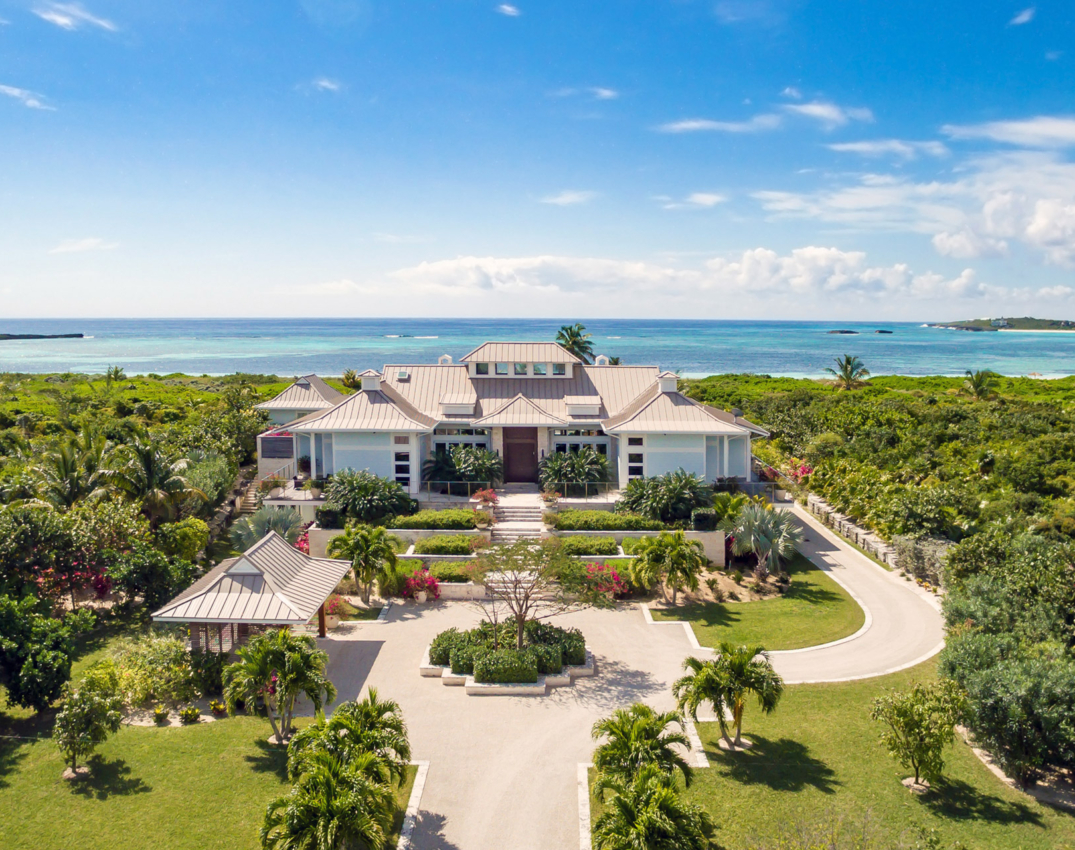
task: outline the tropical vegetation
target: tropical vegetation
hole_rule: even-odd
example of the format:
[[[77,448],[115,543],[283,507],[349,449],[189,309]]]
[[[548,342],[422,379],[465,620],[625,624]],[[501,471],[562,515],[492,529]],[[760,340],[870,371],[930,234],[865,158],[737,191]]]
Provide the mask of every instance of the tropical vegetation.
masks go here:
[[[391,537],[384,528],[355,524],[349,524],[341,535],[333,537],[328,543],[327,552],[330,557],[342,558],[351,562],[355,581],[361,587],[363,602],[368,605],[373,584],[378,578],[395,569],[397,565],[396,551],[392,544]]]
[[[615,710],[613,714],[596,722],[591,730],[593,739],[600,742],[593,753],[593,764],[602,776],[611,777],[630,782],[636,779],[646,766],[653,765],[672,780],[679,776],[688,788],[693,777],[693,769],[682,755],[682,750],[690,750],[690,740],[684,732],[682,717],[676,712],[658,712],[643,703],[636,703],[628,707]],[[669,731],[671,727],[678,727],[680,731]]]
[[[631,479],[623,489],[615,506],[616,512],[641,515],[663,523],[688,522],[696,508],[707,508],[713,505],[714,490],[699,475],[680,469],[659,476]]]
[[[564,496],[585,495],[591,491],[590,485],[605,483],[610,480],[612,472],[607,456],[590,446],[586,446],[576,452],[551,452],[540,461],[538,473],[541,486],[545,491],[558,491]]]
[[[395,480],[378,476],[365,470],[357,470],[346,468],[335,473],[324,492],[326,507],[338,512],[344,519],[362,523],[377,523],[388,517],[413,515],[418,509],[418,505]]]
[[[635,558],[630,567],[632,582],[638,587],[647,590],[662,581],[672,592],[672,606],[676,605],[678,592],[683,589],[694,591],[698,590],[700,574],[708,564],[700,541],[688,539],[683,531],[662,531],[658,536],[642,538],[634,549]]]
[[[557,333],[555,342],[577,357],[584,363],[591,363],[594,357],[594,352],[592,335],[586,332],[585,326],[580,323],[562,326]]]

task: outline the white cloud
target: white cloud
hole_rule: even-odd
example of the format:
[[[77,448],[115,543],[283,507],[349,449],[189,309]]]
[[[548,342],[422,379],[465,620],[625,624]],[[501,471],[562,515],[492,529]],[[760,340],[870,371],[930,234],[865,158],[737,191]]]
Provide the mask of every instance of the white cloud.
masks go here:
[[[663,124],[657,128],[660,132],[671,133],[681,133],[705,131],[736,133],[750,133],[776,129],[781,123],[780,115],[770,114],[760,114],[748,120],[739,122],[717,121],[706,119],[689,119]]]
[[[709,209],[727,201],[727,197],[718,193],[704,192],[693,192],[679,202],[667,196],[659,196],[654,199],[662,202],[663,208],[671,210],[678,209]]]
[[[49,251],[50,254],[81,253],[79,252],[112,250],[118,247],[118,243],[109,243],[100,238],[92,237],[91,238],[73,239],[65,240]]]
[[[1035,15],[1036,10],[1035,7],[1028,7],[1017,14],[1010,20],[1009,24],[1012,26],[1017,26],[1024,25],[1032,21]]]
[[[842,107],[830,102],[817,101],[803,104],[787,104],[783,107],[785,111],[815,120],[830,129],[848,124],[851,120],[869,122],[874,120],[872,112],[865,108],[852,108]]]
[[[611,100],[619,97],[619,92],[613,89],[605,87],[591,87],[589,90],[595,99],[602,100]]]
[[[891,155],[907,160],[914,159],[920,154],[938,157],[946,156],[949,152],[948,148],[941,142],[933,141],[910,141],[895,139],[885,139],[855,142],[831,144],[827,147],[833,151],[855,153],[867,157],[878,157]]]
[[[19,101],[25,106],[32,109],[45,110],[53,111],[54,107],[49,106],[43,103],[42,96],[25,89],[4,85],[0,85],[0,94],[10,97]]]
[[[937,252],[942,255],[957,258],[1000,257],[1008,254],[1008,244],[1005,240],[990,238],[967,227],[954,233],[943,231],[935,235],[931,241]]]
[[[619,92],[612,88],[600,86],[591,86],[586,88],[567,87],[556,90],[550,93],[550,97],[565,98],[582,95],[591,97],[595,100],[611,100],[619,98]]]
[[[519,8],[513,5],[504,3],[506,4],[501,4],[496,7],[496,11],[503,15],[511,17],[517,17],[521,15],[521,12]]]
[[[311,85],[315,89],[319,91],[335,92],[339,92],[342,87],[340,82],[326,77],[321,77],[314,80]]]
[[[588,202],[598,196],[597,192],[586,190],[564,190],[559,193],[541,198],[542,203],[561,206],[567,206],[583,204]]]
[[[782,96],[798,100],[802,99],[802,93],[798,88],[791,86],[787,86],[781,93]]]
[[[954,138],[965,139],[982,138],[1004,143],[1026,147],[1039,148],[1063,147],[1075,145],[1075,117],[1065,116],[1038,116],[1031,119],[989,122],[973,125],[946,125],[942,128],[943,132]]]
[[[1062,285],[1057,286],[1047,287],[1037,290],[1037,295],[1047,298],[1068,298],[1075,293],[1075,289]]]
[[[85,24],[113,32],[117,31],[116,25],[109,20],[95,16],[88,11],[80,3],[46,3],[36,7],[31,11],[43,20],[70,31],[78,29]]]

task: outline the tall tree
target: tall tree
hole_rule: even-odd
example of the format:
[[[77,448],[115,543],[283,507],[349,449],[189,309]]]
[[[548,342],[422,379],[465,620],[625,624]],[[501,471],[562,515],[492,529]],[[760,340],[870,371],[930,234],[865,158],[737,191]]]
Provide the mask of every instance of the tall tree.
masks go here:
[[[396,553],[391,544],[391,537],[383,527],[375,527],[359,524],[349,524],[342,534],[331,539],[327,550],[330,557],[341,557],[350,560],[356,581],[362,589],[362,596],[364,603],[369,604],[373,582],[386,572],[395,568],[397,563]]]
[[[294,509],[280,509],[266,506],[259,509],[252,514],[237,521],[232,527],[231,538],[234,546],[240,551],[246,551],[272,530],[293,545],[303,530],[304,523],[299,512]]]
[[[998,383],[996,374],[987,370],[981,370],[975,371],[967,370],[965,379],[962,386],[963,391],[979,400],[987,400],[995,395]]]
[[[108,467],[102,474],[106,480],[131,499],[142,503],[144,512],[154,527],[161,521],[171,517],[184,500],[192,498],[205,499],[205,494],[190,485],[183,474],[189,464],[188,459],[170,460],[145,430],[135,433],[130,442],[114,450],[109,457]]]
[[[361,385],[361,380],[358,376],[357,372],[353,369],[348,369],[343,372],[341,382],[345,388],[352,389],[358,389]]]
[[[858,357],[854,355],[846,354],[835,359],[836,368],[827,367],[826,371],[832,375],[835,384],[842,389],[851,390],[861,386],[870,375],[869,371]]]
[[[44,454],[34,471],[40,480],[39,495],[45,501],[62,510],[70,508],[80,500],[88,498],[97,498],[107,495],[112,489],[104,474],[107,441],[104,436],[85,429],[80,435],[70,437],[55,450]]]
[[[654,765],[670,777],[680,773],[688,787],[693,777],[693,770],[676,748],[690,749],[690,739],[682,732],[668,731],[673,725],[682,728],[682,717],[676,712],[659,713],[644,703],[636,703],[629,707],[617,709],[612,715],[596,722],[591,732],[595,741],[606,739],[596,749],[593,756],[593,764],[603,775],[616,777],[628,782],[632,782],[646,765]]]
[[[562,326],[558,332],[555,341],[561,346],[587,364],[592,362],[594,356],[593,343],[591,334],[586,333],[585,326],[580,323]]]

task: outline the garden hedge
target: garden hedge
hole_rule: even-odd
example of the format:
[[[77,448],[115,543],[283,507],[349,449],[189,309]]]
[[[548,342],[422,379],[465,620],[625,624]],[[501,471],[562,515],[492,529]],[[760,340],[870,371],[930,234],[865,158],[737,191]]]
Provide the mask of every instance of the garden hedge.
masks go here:
[[[473,580],[473,562],[463,561],[451,561],[447,562],[432,562],[428,567],[429,572],[440,582],[455,583],[466,583]]]
[[[533,683],[537,681],[538,673],[538,663],[533,653],[526,650],[520,651],[513,649],[499,649],[475,656],[473,664],[475,681],[479,683]]]
[[[621,544],[625,555],[635,555],[641,546],[643,541],[653,539],[652,536],[640,537],[624,538]]]
[[[439,535],[421,539],[416,542],[414,549],[414,554],[431,555],[471,555],[475,548],[475,543],[482,540],[481,536],[474,537],[463,535]]]
[[[553,513],[546,513],[545,523],[561,531],[635,531],[662,530],[666,527],[662,522],[635,514],[590,510],[584,511],[568,509]]]
[[[476,527],[474,510],[462,509],[428,510],[427,508],[409,516],[398,516],[389,519],[386,523],[389,527],[403,529],[469,530]]]
[[[571,556],[614,556],[619,554],[619,547],[613,537],[600,537],[578,536],[560,538],[560,546],[563,554]]]

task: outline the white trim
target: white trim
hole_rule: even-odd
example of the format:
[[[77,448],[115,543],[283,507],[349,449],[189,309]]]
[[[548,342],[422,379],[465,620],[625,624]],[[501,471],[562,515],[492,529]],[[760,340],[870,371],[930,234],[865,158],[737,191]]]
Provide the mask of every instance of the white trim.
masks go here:
[[[429,761],[412,761],[411,764],[417,766],[418,769],[409,799],[399,839],[396,846],[398,850],[406,850],[412,846],[412,835],[414,831],[430,763]]]
[[[684,716],[684,726],[687,736],[690,741],[692,754],[694,758],[693,766],[696,768],[707,769],[711,766],[706,754],[696,727],[692,719]]]
[[[579,812],[579,830],[580,850],[592,850],[592,829],[588,770],[593,767],[592,763],[578,763],[577,768],[578,798]]]

